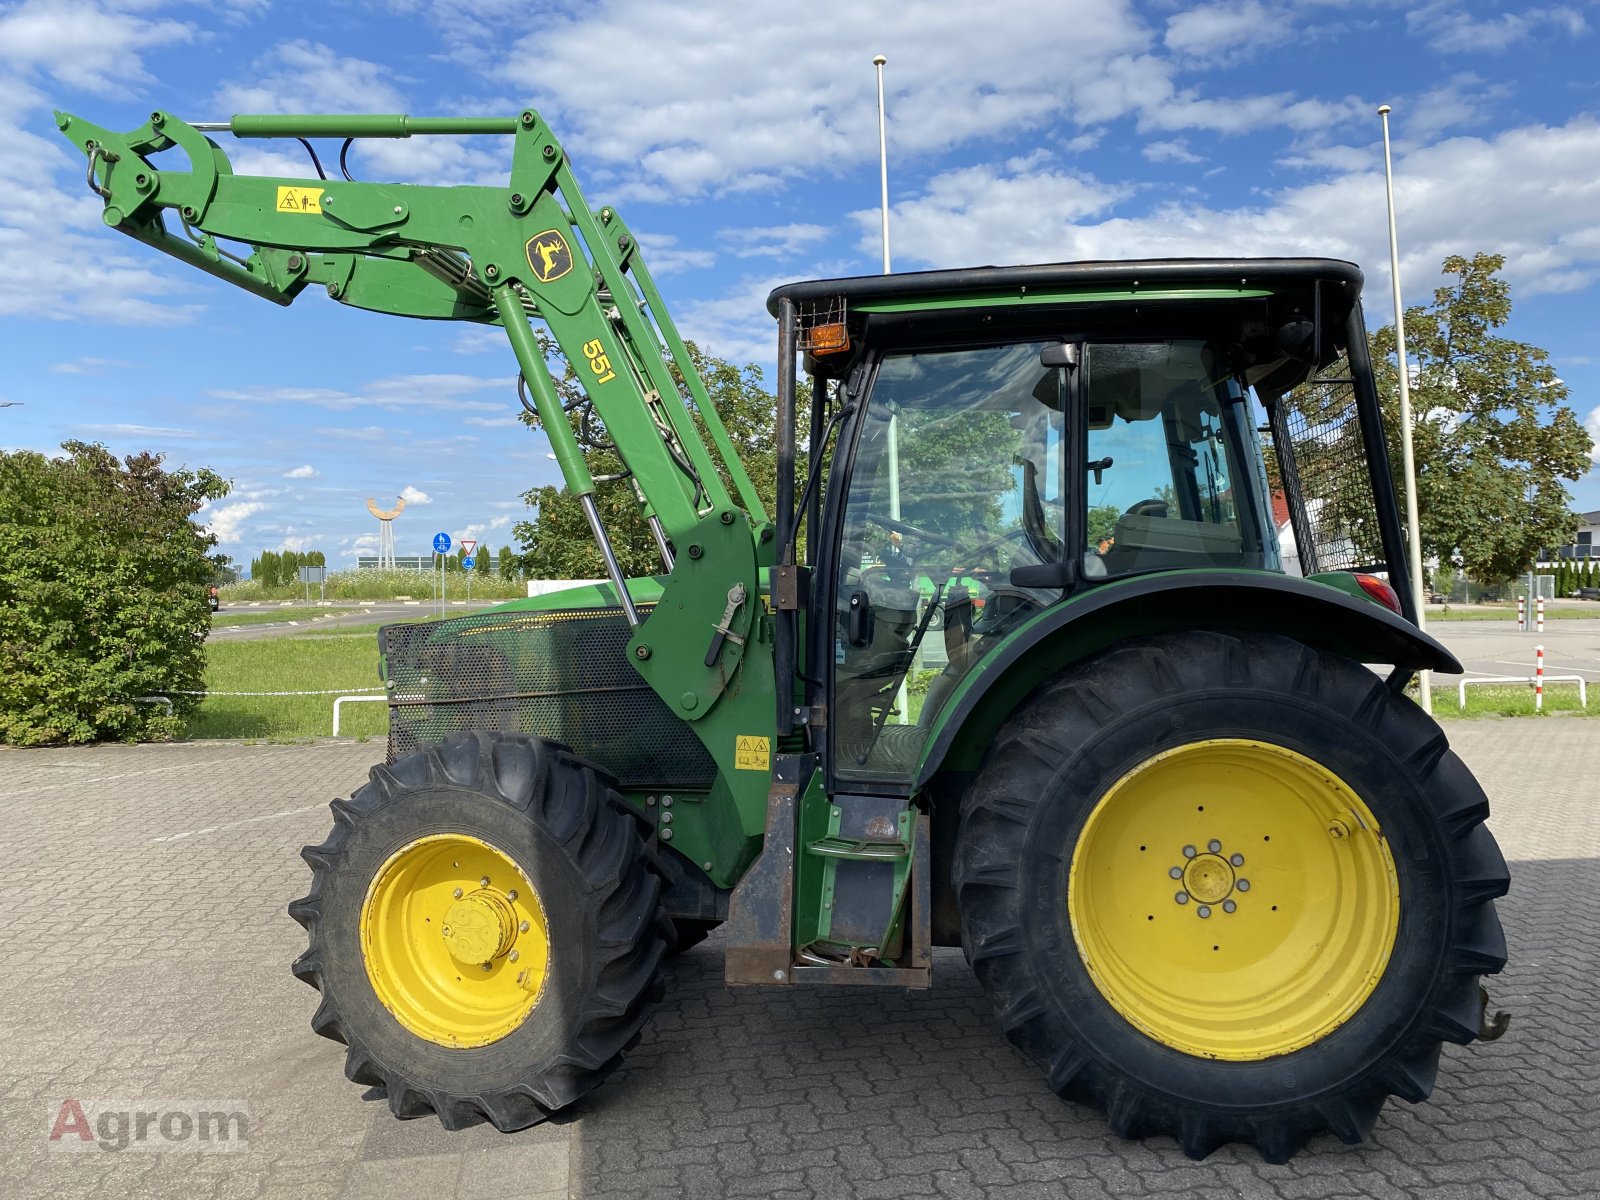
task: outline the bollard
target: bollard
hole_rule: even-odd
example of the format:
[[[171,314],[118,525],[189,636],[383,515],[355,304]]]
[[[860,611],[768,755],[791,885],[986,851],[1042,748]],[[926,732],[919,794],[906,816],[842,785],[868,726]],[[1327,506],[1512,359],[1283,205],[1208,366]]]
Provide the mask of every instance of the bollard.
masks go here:
[[[1541,596],[1536,599],[1536,631],[1542,634],[1544,631],[1544,598]]]
[[[1517,602],[1517,629],[1519,632],[1526,631],[1526,597],[1519,596]]]
[[[1544,681],[1544,648],[1542,644],[1536,646],[1536,662],[1534,682],[1535,690],[1535,704],[1536,712],[1542,712],[1542,704]]]

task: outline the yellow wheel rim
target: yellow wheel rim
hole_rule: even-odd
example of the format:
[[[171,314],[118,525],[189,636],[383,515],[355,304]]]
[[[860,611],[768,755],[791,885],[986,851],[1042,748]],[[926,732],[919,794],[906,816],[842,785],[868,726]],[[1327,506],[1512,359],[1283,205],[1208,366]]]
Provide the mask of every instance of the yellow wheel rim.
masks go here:
[[[440,834],[417,839],[392,854],[374,876],[363,903],[360,926],[361,947],[367,975],[379,999],[402,1026],[420,1038],[449,1047],[475,1047],[498,1041],[521,1025],[541,999],[549,968],[549,941],[543,904],[527,876],[507,854],[485,841],[465,834]]]
[[[1320,1040],[1355,1015],[1379,982],[1390,958],[1399,921],[1398,879],[1388,846],[1371,811],[1348,785],[1305,755],[1252,740],[1216,739],[1158,753],[1119,779],[1093,809],[1072,854],[1067,909],[1079,954],[1100,993],[1133,1026],[1167,1046],[1205,1058],[1246,1061],[1290,1053]]]

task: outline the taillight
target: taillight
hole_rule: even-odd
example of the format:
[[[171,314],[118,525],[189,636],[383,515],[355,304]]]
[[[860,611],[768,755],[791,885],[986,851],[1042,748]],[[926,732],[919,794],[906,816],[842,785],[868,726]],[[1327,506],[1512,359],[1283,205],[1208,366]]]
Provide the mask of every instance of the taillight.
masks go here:
[[[1397,614],[1402,612],[1400,600],[1395,590],[1386,580],[1373,575],[1356,573],[1354,577],[1369,596]]]

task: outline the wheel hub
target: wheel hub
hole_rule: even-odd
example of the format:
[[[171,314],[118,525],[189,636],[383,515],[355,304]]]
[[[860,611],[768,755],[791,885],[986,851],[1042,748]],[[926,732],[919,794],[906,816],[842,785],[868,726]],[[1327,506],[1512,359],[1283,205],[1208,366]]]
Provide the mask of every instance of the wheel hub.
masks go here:
[[[452,904],[446,913],[440,932],[453,959],[463,965],[477,966],[506,954],[512,948],[517,932],[517,919],[511,904],[503,894],[487,889],[481,889]]]
[[[1194,900],[1207,905],[1218,904],[1230,895],[1235,886],[1235,875],[1232,867],[1227,860],[1216,854],[1207,853],[1191,858],[1182,873],[1185,890]]]
[[[551,955],[543,904],[531,881],[514,859],[494,845],[468,834],[439,834],[420,838],[396,850],[373,876],[361,911],[361,946],[368,979],[380,1001],[406,1031],[431,1042],[452,1048],[484,1046],[508,1035],[525,1021],[540,1002],[549,973]]]

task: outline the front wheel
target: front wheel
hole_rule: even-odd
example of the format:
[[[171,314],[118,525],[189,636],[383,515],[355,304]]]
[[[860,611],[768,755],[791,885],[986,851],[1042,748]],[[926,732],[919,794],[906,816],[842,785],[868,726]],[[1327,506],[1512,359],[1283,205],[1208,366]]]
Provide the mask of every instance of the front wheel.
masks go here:
[[[1041,1064],[1058,1094],[1098,1105],[1121,1136],[1171,1133],[1197,1159],[1227,1141],[1253,1142],[1269,1161],[1285,1161],[1310,1135],[1328,1130],[1353,1143],[1368,1134],[1388,1094],[1419,1102],[1431,1092],[1442,1039],[1465,1044],[1480,1031],[1479,975],[1501,969],[1506,950],[1492,901],[1509,885],[1504,861],[1484,823],[1488,801],[1434,722],[1362,666],[1275,635],[1189,632],[1127,642],[1071,668],[1038,690],[1002,730],[964,802],[955,866],[965,950],[1011,1042]]]
[[[626,805],[597,770],[559,746],[523,735],[461,733],[373,772],[349,802],[334,801],[335,829],[326,841],[301,852],[314,871],[311,892],[288,910],[309,932],[309,945],[292,970],[323,994],[311,1024],[318,1033],[347,1045],[345,1073],[355,1082],[382,1087],[396,1117],[434,1113],[452,1130],[486,1118],[502,1131],[523,1128],[576,1101],[618,1066],[662,992],[657,974],[674,933],[661,908],[661,876]]]

